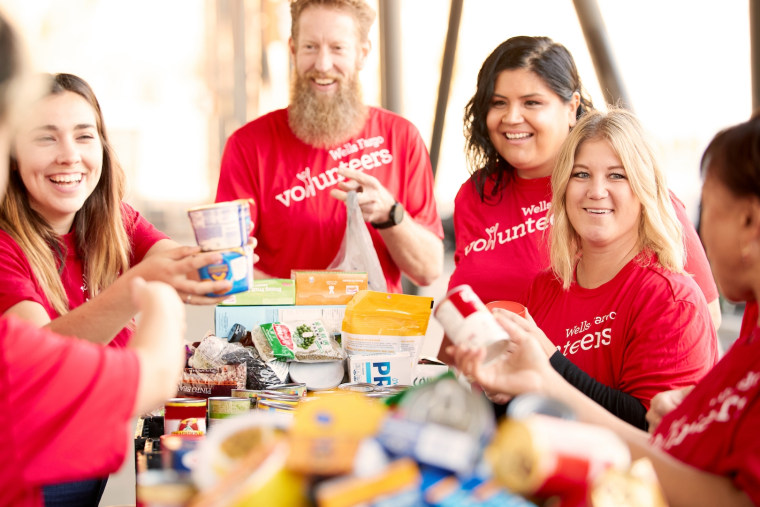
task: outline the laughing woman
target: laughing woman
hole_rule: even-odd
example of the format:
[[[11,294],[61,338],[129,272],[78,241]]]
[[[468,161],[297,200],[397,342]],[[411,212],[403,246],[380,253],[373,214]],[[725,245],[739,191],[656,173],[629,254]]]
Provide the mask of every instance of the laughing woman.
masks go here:
[[[211,304],[219,300],[202,294],[229,290],[230,282],[201,282],[197,280],[197,268],[220,260],[216,253],[201,254],[198,248],[180,246],[166,237],[123,201],[124,175],[109,144],[99,104],[89,85],[75,75],[59,74],[51,77],[45,96],[34,104],[18,129],[11,149],[9,186],[0,208],[0,313],[13,315],[62,335],[78,337],[93,342],[124,348],[129,341],[134,327],[131,321],[138,309],[130,295],[131,279],[138,278],[169,283],[186,303]],[[92,481],[45,488],[48,505],[96,505],[105,482]]]

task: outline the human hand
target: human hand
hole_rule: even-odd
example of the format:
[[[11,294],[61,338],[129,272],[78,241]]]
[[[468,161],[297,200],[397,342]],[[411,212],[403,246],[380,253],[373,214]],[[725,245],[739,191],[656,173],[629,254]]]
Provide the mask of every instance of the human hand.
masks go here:
[[[650,408],[647,412],[646,419],[649,424],[648,431],[652,434],[665,415],[677,407],[692,390],[695,386],[691,386],[683,388],[665,391],[658,393],[651,399]]]
[[[149,282],[138,276],[131,280],[131,295],[132,301],[141,315],[140,320],[150,320],[158,317],[169,323],[169,328],[173,330],[171,334],[179,344],[183,341],[185,329],[185,308],[175,289],[163,282],[155,281]],[[139,333],[135,333],[135,341],[152,337]],[[140,345],[138,342],[133,345]]]
[[[483,364],[486,352],[482,347],[474,348],[466,344],[449,347],[447,352],[454,357],[455,365],[470,381],[478,384],[494,402],[504,403],[514,395],[530,392],[544,393],[556,374],[549,363],[537,337],[525,323],[530,323],[518,315],[502,310],[496,310],[493,315],[510,336],[504,353],[487,364]]]
[[[371,222],[378,223],[387,221],[390,216],[390,210],[396,200],[384,186],[380,183],[378,179],[361,171],[346,169],[339,169],[338,174],[347,179],[338,182],[338,189],[333,189],[329,192],[332,197],[345,202],[347,198],[347,192],[353,190],[357,191],[357,200],[365,222]]]
[[[200,247],[181,246],[157,252],[147,257],[130,270],[131,276],[138,276],[143,278],[147,281],[161,281],[173,287],[179,296],[185,303],[199,305],[216,304],[226,296],[209,297],[204,294],[211,293],[224,294],[232,288],[232,282],[228,280],[215,281],[211,280],[200,280],[198,269],[205,266],[222,262],[222,255],[218,252],[202,252]],[[254,262],[259,259],[256,255]]]

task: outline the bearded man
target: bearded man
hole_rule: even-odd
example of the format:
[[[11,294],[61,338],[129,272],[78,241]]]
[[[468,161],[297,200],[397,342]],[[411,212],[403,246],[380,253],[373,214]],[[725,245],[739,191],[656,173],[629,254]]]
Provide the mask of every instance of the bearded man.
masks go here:
[[[381,264],[389,292],[401,292],[401,272],[417,285],[428,285],[441,275],[443,263],[443,232],[433,193],[433,177],[428,151],[416,128],[408,121],[391,112],[364,104],[358,75],[370,51],[369,31],[376,15],[364,0],[295,0],[291,2],[292,27],[289,45],[295,66],[292,81],[289,107],[266,114],[240,128],[229,138],[223,154],[216,202],[245,198],[252,199],[251,211],[259,258],[254,276],[289,278],[291,269],[326,269],[338,254],[346,226],[346,196],[348,190],[357,190],[359,204]]]

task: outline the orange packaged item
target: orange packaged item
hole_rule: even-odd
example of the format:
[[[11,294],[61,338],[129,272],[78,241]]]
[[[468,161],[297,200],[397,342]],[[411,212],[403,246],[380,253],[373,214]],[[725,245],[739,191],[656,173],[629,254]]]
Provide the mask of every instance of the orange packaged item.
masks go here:
[[[347,304],[357,292],[368,288],[368,276],[366,272],[319,270],[305,271],[293,270],[290,277],[295,280],[295,305],[338,305]]]

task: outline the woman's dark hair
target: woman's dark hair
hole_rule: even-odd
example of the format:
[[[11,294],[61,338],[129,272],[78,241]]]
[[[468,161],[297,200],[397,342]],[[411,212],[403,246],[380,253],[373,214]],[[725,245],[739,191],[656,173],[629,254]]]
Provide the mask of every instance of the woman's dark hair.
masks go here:
[[[578,119],[587,110],[593,109],[593,105],[582,86],[578,72],[571,54],[564,46],[547,37],[517,36],[504,41],[488,56],[482,65],[478,75],[476,92],[465,107],[464,124],[464,132],[466,139],[466,156],[481,199],[485,200],[485,182],[492,175],[496,175],[496,183],[491,196],[499,195],[502,186],[513,177],[515,170],[507,161],[500,159],[496,150],[490,140],[486,121],[494,91],[495,82],[499,74],[505,70],[526,69],[535,73],[566,103],[572,99],[573,93],[578,92],[581,98],[576,115]]]
[[[703,175],[709,173],[720,181],[735,195],[740,197],[755,195],[760,196],[760,110],[757,110],[750,120],[724,130],[715,135],[704,152],[701,163],[701,170]]]

